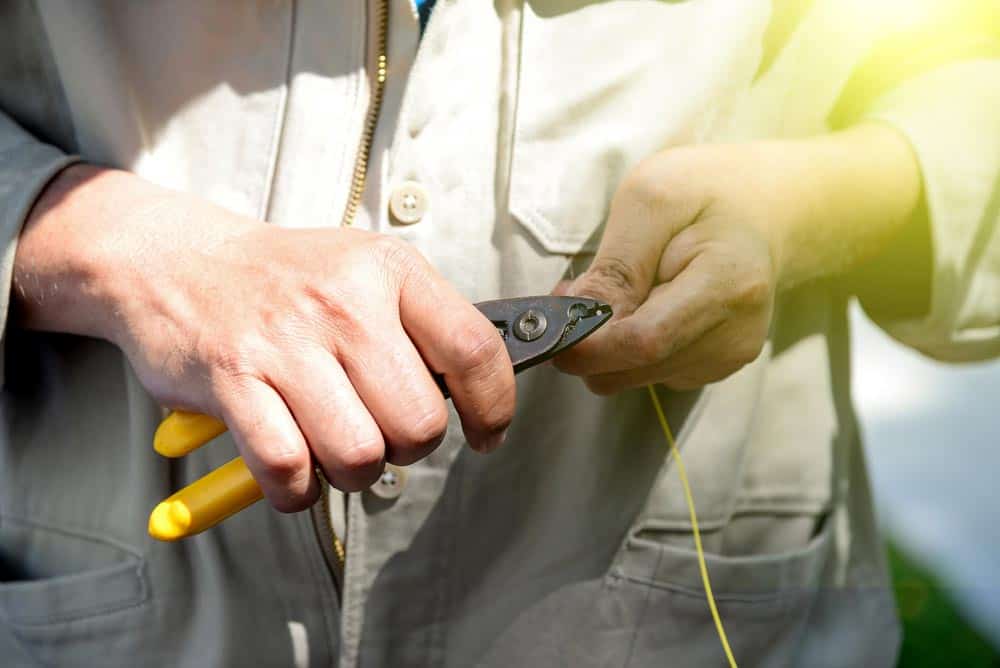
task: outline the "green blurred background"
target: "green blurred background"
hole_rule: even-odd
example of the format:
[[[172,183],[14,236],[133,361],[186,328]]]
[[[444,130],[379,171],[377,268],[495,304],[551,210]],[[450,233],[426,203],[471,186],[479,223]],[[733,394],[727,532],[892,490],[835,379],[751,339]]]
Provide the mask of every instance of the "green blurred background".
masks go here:
[[[899,664],[900,668],[944,667],[969,668],[1000,667],[1000,654],[995,646],[973,627],[956,605],[948,591],[929,569],[920,565],[917,560],[901,551],[890,542],[889,555],[897,601],[904,628],[904,637]]]

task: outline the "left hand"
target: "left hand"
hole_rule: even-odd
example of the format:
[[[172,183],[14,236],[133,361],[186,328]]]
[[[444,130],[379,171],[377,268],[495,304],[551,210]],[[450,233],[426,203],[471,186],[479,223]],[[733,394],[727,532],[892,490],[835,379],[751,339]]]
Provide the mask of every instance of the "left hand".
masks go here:
[[[597,394],[609,394],[652,383],[661,383],[675,390],[693,389],[725,378],[758,357],[769,332],[778,280],[780,219],[793,205],[782,205],[783,185],[752,145],[693,147],[669,150],[640,163],[615,192],[601,246],[589,270],[574,281],[560,284],[556,292],[594,297],[612,304],[615,319],[584,342],[556,358],[555,363],[560,370],[583,377],[588,387]]]

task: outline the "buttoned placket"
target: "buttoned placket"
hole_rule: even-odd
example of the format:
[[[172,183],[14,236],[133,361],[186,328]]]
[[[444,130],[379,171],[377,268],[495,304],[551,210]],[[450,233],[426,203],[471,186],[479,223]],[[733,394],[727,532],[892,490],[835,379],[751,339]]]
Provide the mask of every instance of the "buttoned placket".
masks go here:
[[[383,233],[393,234],[395,229],[421,223],[431,205],[426,189],[416,181],[397,184],[388,201],[384,201],[386,165],[384,161],[389,152],[392,132],[407,79],[419,41],[419,26],[415,7],[410,0],[366,0],[365,5],[367,20],[366,36],[370,46],[379,39],[377,21],[372,20],[379,11],[386,11],[388,21],[385,47],[386,69],[382,98],[367,157],[365,186],[361,196],[357,219],[361,226]],[[362,503],[362,496],[371,495],[391,503],[406,491],[407,472],[388,463],[379,478],[367,491],[345,495],[338,493],[329,495],[328,501],[331,518],[338,512],[343,518],[344,569],[340,589],[341,613],[340,666],[357,666],[364,613],[367,518]],[[378,67],[378,54],[369,46],[367,68]]]
[[[420,41],[415,13],[408,16],[400,10],[410,3],[394,2],[389,24],[388,48],[389,62],[383,106],[372,147],[368,181],[363,200],[363,211],[374,230],[413,241],[429,242],[434,236],[434,185],[422,176],[414,149],[422,133],[434,123],[434,111],[440,107],[454,113],[447,100],[431,99],[420,87],[421,76],[408,82],[411,70],[430,71],[434,68],[447,67],[447,40],[453,16],[462,16],[460,7],[453,1],[438,2],[423,38],[419,57],[414,61]],[[385,549],[386,536],[373,540],[373,521],[379,524],[406,508],[427,503],[425,490],[413,491],[423,477],[397,467],[389,466],[372,487],[358,494],[349,494],[346,506],[346,559],[342,600],[341,635],[341,666],[358,666],[363,622],[367,615],[369,581],[384,555],[371,552]],[[521,0],[504,0],[499,8],[502,38],[499,107],[500,121],[493,172],[500,176],[495,183],[498,221],[507,219],[519,70]],[[426,660],[434,663],[445,649],[444,626],[434,624],[436,637],[428,640]],[[441,582],[439,604],[426,612],[432,616],[447,614],[450,582]],[[441,452],[414,467],[430,466],[427,473],[447,466],[448,454]],[[454,551],[445,544],[439,552],[440,560]],[[435,569],[442,577],[449,569],[442,563]],[[368,517],[371,508],[378,508],[378,515]],[[411,84],[406,97],[404,101],[402,92]],[[461,439],[451,445],[462,447]],[[387,525],[400,522],[398,516]]]

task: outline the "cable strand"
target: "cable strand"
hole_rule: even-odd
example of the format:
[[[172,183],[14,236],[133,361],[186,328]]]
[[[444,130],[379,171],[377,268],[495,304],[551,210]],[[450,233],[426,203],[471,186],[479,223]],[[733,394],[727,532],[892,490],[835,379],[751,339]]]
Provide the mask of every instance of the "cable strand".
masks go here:
[[[658,397],[653,386],[649,384],[647,388],[661,427],[670,449],[669,455],[675,459],[678,473],[684,492],[689,513],[700,572],[707,600],[720,642],[727,658],[730,668],[737,668],[737,664],[730,646],[716,603],[712,590],[697,520],[693,496],[684,464]]]

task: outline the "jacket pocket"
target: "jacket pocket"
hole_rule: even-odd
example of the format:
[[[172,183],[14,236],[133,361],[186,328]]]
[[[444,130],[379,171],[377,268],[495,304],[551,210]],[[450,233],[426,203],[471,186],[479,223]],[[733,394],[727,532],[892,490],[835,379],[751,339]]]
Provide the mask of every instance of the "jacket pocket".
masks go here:
[[[796,652],[801,643],[809,614],[819,595],[832,544],[832,524],[814,516],[790,517],[768,517],[751,532],[761,540],[748,540],[745,533],[727,547],[723,536],[721,553],[706,552],[705,559],[716,604],[733,651],[741,665],[766,666],[796,666]],[[668,649],[681,665],[707,665],[721,663],[722,652],[704,590],[697,553],[688,547],[663,540],[661,532],[639,528],[630,535],[609,575],[619,593],[634,606],[635,620],[629,666],[655,666]],[[797,547],[773,552],[802,534],[803,528],[818,523],[821,527]]]
[[[102,661],[102,647],[107,647],[112,637],[121,638],[143,618],[135,613],[148,607],[149,591],[144,561],[138,553],[114,542],[78,532],[43,526],[24,520],[5,516],[0,519],[0,576],[0,619],[5,627],[0,635],[0,655],[11,657],[13,666],[34,664],[75,665]]]
[[[105,615],[140,605],[147,600],[148,594],[141,561],[135,558],[113,566],[92,571],[33,581],[0,584],[0,608],[6,621],[16,627],[44,626],[94,616]]]
[[[561,587],[519,615],[511,625],[496,637],[494,644],[476,665],[487,668],[516,665],[528,668],[559,666],[578,668],[660,668],[664,666],[722,666],[725,660],[701,582],[696,552],[687,548],[666,543],[640,531],[632,533],[606,576]],[[758,668],[774,668],[803,665],[797,655],[811,610],[822,592],[821,583],[832,545],[830,526],[825,526],[799,549],[759,556],[705,555],[715,599],[738,664]]]
[[[510,211],[548,253],[572,255],[595,252],[613,194],[625,174],[641,159],[668,146],[703,142],[722,124],[738,96],[749,87],[759,56],[760,41],[771,3],[763,0],[688,0],[683,2],[543,0],[525,4],[521,40],[521,66],[518,83],[516,131],[511,176]]]

